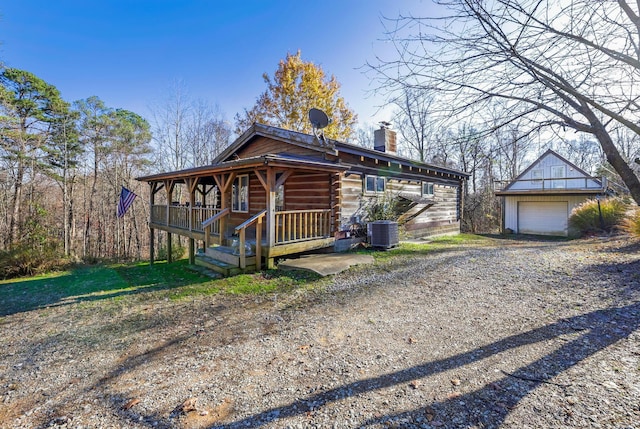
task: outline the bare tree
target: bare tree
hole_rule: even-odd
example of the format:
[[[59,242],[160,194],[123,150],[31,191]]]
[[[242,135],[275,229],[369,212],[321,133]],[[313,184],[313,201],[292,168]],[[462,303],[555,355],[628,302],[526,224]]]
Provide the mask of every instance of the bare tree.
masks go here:
[[[156,164],[160,170],[178,170],[208,164],[229,144],[231,136],[231,126],[225,121],[224,114],[219,106],[210,104],[203,100],[193,100],[189,95],[184,83],[178,82],[174,86],[168,98],[156,105],[153,109],[153,138],[157,160]]]
[[[190,107],[186,87],[183,82],[176,82],[165,100],[156,105],[152,110],[153,124],[153,140],[155,145],[156,165],[162,170],[178,170],[193,166],[189,161],[189,151],[187,135],[187,118],[190,113]]]
[[[370,66],[377,71],[381,86],[397,94],[408,88],[425,90],[437,97],[437,103],[432,112],[456,122],[472,119],[486,134],[518,121],[523,135],[550,129],[561,130],[567,128],[593,135],[602,148],[607,160],[626,185],[635,201],[640,203],[640,181],[616,145],[614,136],[617,128],[627,128],[640,136],[640,102],[637,91],[640,75],[640,29],[639,4],[631,5],[628,1],[558,0],[434,0],[447,11],[445,16],[435,17],[400,16],[387,34],[397,50],[397,57],[391,60],[380,59]],[[482,116],[489,109],[495,109],[497,99],[502,107],[495,116],[496,122],[483,121]]]
[[[398,109],[395,116],[394,120],[404,143],[410,150],[411,157],[422,162],[426,162],[431,148],[430,144],[433,140],[435,129],[434,123],[430,116],[431,105],[434,99],[425,91],[413,88],[404,88],[400,95],[393,100]]]
[[[191,153],[190,161],[193,166],[198,166],[210,164],[228,145],[230,141],[232,132],[231,125],[226,122],[223,113],[217,104],[212,106],[207,102],[203,100],[197,100],[191,104],[190,114],[186,120],[186,141]]]
[[[353,143],[365,148],[374,149],[374,130],[377,128],[370,124],[363,124],[356,129],[355,135],[353,139]]]

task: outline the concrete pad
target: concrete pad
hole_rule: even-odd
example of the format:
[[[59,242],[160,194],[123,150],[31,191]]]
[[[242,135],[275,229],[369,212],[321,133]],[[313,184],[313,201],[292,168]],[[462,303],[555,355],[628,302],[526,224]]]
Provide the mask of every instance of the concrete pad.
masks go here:
[[[333,275],[348,269],[351,265],[366,264],[374,263],[374,258],[370,255],[366,255],[347,253],[331,253],[329,254],[322,254],[308,255],[295,259],[289,259],[282,261],[278,264],[278,269],[289,270],[302,270],[314,272],[322,276]]]

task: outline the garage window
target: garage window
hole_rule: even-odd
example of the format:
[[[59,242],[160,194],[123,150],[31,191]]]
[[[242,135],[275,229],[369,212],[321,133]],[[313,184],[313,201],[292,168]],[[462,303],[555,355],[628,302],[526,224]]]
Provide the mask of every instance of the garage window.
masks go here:
[[[562,188],[566,188],[566,180],[564,180],[566,178],[565,172],[565,168],[564,164],[559,166],[551,166],[551,178],[554,179],[559,178],[563,180],[551,180],[551,187],[555,189]]]
[[[544,177],[544,170],[542,169],[536,169],[531,171],[531,178],[532,184],[537,184],[537,185],[541,184],[542,181]]]

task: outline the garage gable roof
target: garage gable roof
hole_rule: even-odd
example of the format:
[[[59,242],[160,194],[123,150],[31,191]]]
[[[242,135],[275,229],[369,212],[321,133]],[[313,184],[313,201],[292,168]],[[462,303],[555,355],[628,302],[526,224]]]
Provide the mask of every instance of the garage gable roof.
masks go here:
[[[522,195],[543,194],[547,195],[554,194],[578,194],[582,193],[595,194],[603,192],[603,184],[601,180],[592,176],[554,151],[549,149],[526,168],[523,172],[510,182],[501,190],[495,192],[496,195]]]

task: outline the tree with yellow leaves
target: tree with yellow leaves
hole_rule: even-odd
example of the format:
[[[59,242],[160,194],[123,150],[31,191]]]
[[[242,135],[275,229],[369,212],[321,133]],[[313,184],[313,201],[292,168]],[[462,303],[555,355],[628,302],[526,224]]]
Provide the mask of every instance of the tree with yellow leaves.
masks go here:
[[[308,111],[312,108],[323,110],[333,121],[324,131],[325,137],[343,141],[348,139],[354,131],[353,127],[357,121],[357,116],[347,105],[345,101],[339,94],[340,85],[333,74],[327,81],[325,73],[320,66],[302,60],[300,50],[295,55],[287,54],[286,59],[280,61],[272,80],[267,73],[262,74],[268,89],[259,96],[254,107],[250,110],[244,109],[244,115],[236,114],[236,133],[241,134],[255,122],[305,133],[312,133],[312,126],[307,117]]]

